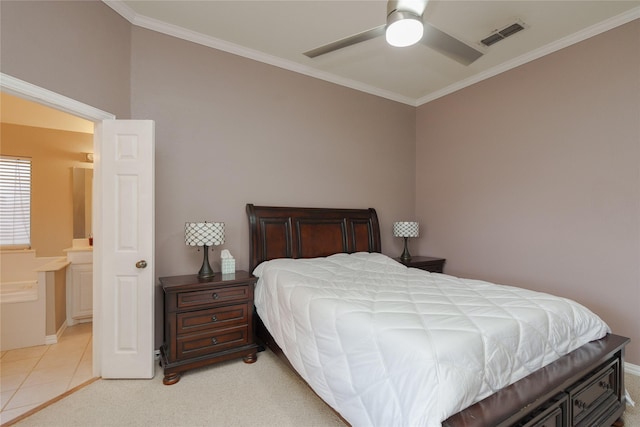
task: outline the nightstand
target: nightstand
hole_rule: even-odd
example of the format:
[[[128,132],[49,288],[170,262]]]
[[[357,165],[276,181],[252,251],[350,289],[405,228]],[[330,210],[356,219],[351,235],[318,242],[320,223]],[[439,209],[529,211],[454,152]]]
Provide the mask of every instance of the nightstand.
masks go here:
[[[393,259],[395,260],[407,266],[407,267],[418,268],[427,271],[437,273],[442,273],[444,265],[446,261],[444,258],[429,257],[419,256],[412,256],[411,260],[405,261],[402,260],[398,257]]]
[[[246,271],[236,271],[234,275],[216,273],[214,277],[200,280],[197,275],[165,277],[159,279],[164,292],[164,343],[161,349],[161,364],[164,369],[164,385],[171,385],[179,381],[184,371],[231,359],[243,357],[245,363],[254,363],[257,359],[258,344],[255,344],[253,326],[253,304],[254,286],[257,279]]]

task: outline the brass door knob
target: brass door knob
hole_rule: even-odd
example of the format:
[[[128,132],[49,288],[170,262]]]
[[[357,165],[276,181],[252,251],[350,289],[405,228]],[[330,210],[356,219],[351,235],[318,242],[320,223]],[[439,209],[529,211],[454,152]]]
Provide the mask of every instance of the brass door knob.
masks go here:
[[[135,266],[137,267],[135,268],[145,268],[147,267],[147,263],[146,260],[141,260],[137,262],[136,262]]]

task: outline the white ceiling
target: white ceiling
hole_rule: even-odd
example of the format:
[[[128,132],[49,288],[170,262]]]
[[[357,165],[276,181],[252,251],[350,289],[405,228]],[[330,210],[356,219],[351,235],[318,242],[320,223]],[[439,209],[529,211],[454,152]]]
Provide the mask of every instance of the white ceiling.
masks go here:
[[[386,23],[387,1],[278,0],[236,1],[210,0],[102,0],[135,25],[171,35],[408,104],[419,105],[446,94],[640,17],[640,0],[600,0],[596,1],[566,0],[527,1],[523,0],[431,0],[427,4],[423,18],[442,30],[475,47],[483,46],[478,42],[495,31],[520,20],[526,24],[526,29],[484,50],[485,54],[469,66],[462,65],[422,44],[404,48],[395,48],[387,45],[383,36],[313,59],[307,58],[303,52]]]

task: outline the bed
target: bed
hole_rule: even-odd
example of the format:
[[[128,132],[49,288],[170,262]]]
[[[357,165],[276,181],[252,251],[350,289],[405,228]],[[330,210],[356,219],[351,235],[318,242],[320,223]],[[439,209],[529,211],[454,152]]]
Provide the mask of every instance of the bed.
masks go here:
[[[574,347],[559,341],[553,345],[552,355],[530,355],[536,345],[526,345],[530,338],[517,340],[522,352],[511,358],[509,350],[493,351],[497,364],[487,364],[487,338],[492,324],[515,323],[519,331],[523,326],[517,318],[502,322],[489,321],[479,327],[477,318],[464,313],[465,324],[481,330],[482,338],[478,339],[466,331],[442,334],[431,342],[424,337],[436,334],[431,324],[449,322],[449,311],[438,312],[443,301],[455,299],[448,292],[458,293],[463,301],[474,301],[471,308],[455,306],[454,310],[483,311],[495,301],[477,304],[478,298],[495,294],[502,299],[507,291],[512,305],[529,299],[545,306],[548,296],[529,291],[409,269],[381,254],[379,223],[375,209],[336,209],[256,206],[247,204],[250,233],[250,269],[259,278],[256,286],[257,338],[292,366],[320,397],[352,425],[503,426],[602,426],[618,424],[625,407],[624,382],[624,348],[629,339],[609,333],[609,328],[590,317],[582,319],[582,307],[567,299],[551,300],[546,316],[557,311],[556,304],[569,305],[571,314],[564,317],[579,319],[574,323],[583,328],[582,341],[569,340]],[[466,356],[477,341],[485,353],[478,362]],[[472,378],[474,369],[463,369],[475,363],[489,367],[479,380]],[[367,322],[373,315],[360,307],[373,305],[382,308],[369,327]],[[512,364],[514,359],[522,359],[524,367],[513,365],[504,379],[500,374],[503,366]],[[513,312],[535,313],[528,307],[519,307]],[[396,327],[396,318],[408,326],[401,330]],[[386,364],[381,368],[375,361],[383,358]],[[446,356],[443,360],[432,358],[435,353]],[[508,337],[512,333],[505,329],[500,333]],[[471,378],[470,386],[462,376]]]

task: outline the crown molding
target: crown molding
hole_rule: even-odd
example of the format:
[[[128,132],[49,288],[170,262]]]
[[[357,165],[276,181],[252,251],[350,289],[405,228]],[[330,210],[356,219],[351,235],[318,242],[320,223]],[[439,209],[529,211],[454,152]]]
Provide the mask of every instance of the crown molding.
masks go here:
[[[640,18],[640,7],[638,7],[599,23],[566,37],[549,44],[478,74],[437,91],[420,98],[416,102],[416,106],[419,106],[462,89],[469,86],[507,71],[582,41],[632,21],[636,19]]]
[[[102,0],[106,4],[134,25],[198,44],[236,55],[298,73],[323,80],[356,90],[416,107],[415,99],[392,92],[383,90],[357,81],[345,78],[294,62],[270,55],[191,30],[138,14],[120,0]]]
[[[123,17],[128,21],[133,24],[136,19],[138,14],[121,0],[102,0],[102,2],[106,4]]]
[[[640,18],[640,7],[635,8],[535,50],[449,86],[416,99],[378,88],[353,80],[345,78],[291,61],[286,60],[184,28],[138,14],[121,0],[101,0],[107,5],[134,25],[229,53],[336,84],[373,95],[412,106],[417,107],[522,65],[599,34]]]

